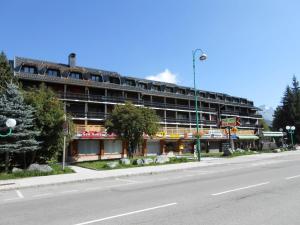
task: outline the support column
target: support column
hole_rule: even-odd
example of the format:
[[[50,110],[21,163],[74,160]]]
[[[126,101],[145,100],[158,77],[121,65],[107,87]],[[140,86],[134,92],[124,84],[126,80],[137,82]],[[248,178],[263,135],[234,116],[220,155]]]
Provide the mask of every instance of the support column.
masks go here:
[[[160,151],[161,155],[165,155],[166,154],[165,151],[166,150],[165,147],[165,141],[166,140],[162,139],[160,141]]]
[[[147,139],[145,139],[143,140],[142,149],[142,154],[143,156],[147,156]]]
[[[167,130],[167,122],[166,121],[167,117],[166,110],[164,110],[164,119],[165,133]]]
[[[71,156],[73,159],[77,157],[79,153],[78,148],[78,140],[74,139],[76,140],[73,140],[71,143],[71,147],[70,145],[71,149]]]
[[[65,83],[64,88],[64,93],[63,98],[66,99],[67,90],[67,86]],[[66,101],[64,101],[64,112],[66,113],[67,112],[66,107]]]
[[[191,126],[192,123],[191,112],[189,112],[189,129],[191,130],[192,127]]]
[[[84,111],[85,117],[85,125],[89,124],[88,123],[88,119],[87,121],[88,115],[87,116],[88,112],[88,104],[89,103],[85,102],[85,107]]]
[[[100,153],[100,158],[101,160],[104,156],[105,151],[104,148],[104,140],[100,140],[100,148],[99,155]]]
[[[177,150],[179,153],[179,155],[182,155],[184,148],[184,144],[182,140],[180,138],[177,143]]]
[[[127,153],[128,143],[126,141],[122,141],[122,148],[121,157],[123,158],[127,158]]]

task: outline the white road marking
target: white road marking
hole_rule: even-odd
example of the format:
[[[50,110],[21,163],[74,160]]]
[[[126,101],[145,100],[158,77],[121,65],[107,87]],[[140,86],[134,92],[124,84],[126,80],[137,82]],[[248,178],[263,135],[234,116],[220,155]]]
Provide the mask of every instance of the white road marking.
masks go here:
[[[229,193],[232,192],[242,190],[256,187],[268,184],[271,182],[263,182],[265,183],[261,183],[257,184],[244,187],[239,188],[226,191],[217,193],[211,194],[212,196],[216,196]]]
[[[94,220],[84,222],[76,224],[73,225],[83,225],[90,224],[107,220],[110,220],[116,218],[130,215],[140,213],[157,209],[168,207],[178,204],[176,203],[169,203],[171,204],[167,204],[154,207],[144,209],[130,212],[116,215],[102,218]]]
[[[51,193],[45,193],[41,194],[34,195],[31,197],[42,197],[51,195]]]
[[[201,174],[206,173],[212,173],[216,171],[199,170],[185,170],[185,172],[198,173],[200,174],[201,172]]]
[[[11,198],[7,199],[5,199],[2,201],[7,201],[20,200],[20,198]]]
[[[296,175],[294,176],[284,178],[286,179],[286,180],[298,178],[300,177],[300,175]]]
[[[68,193],[72,193],[80,191],[78,190],[66,190],[68,191],[59,192],[63,194]]]
[[[120,181],[128,182],[133,183],[140,183],[137,181],[128,179],[116,178],[115,179],[115,180]]]
[[[19,198],[24,198],[23,194],[20,192],[22,191],[16,190],[16,192]]]
[[[86,188],[85,191],[87,191],[100,190],[104,188],[102,187],[92,187],[90,188]]]

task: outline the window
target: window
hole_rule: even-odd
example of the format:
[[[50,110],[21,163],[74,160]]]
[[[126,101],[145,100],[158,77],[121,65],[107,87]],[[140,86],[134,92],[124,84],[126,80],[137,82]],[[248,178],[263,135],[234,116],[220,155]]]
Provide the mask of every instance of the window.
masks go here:
[[[165,87],[165,91],[168,92],[172,93],[173,92],[173,88],[171,87]]]
[[[82,74],[77,72],[70,72],[69,77],[69,78],[78,79],[82,79]]]
[[[23,66],[22,68],[22,72],[27,73],[36,74],[37,72],[36,68],[32,66]]]
[[[183,89],[178,89],[177,92],[179,94],[185,94],[185,90]]]
[[[79,154],[98,154],[99,152],[100,146],[100,142],[97,140],[79,140],[78,143],[78,148]]]
[[[138,86],[139,87],[143,89],[147,89],[147,84],[143,83],[139,83]]]
[[[59,71],[55,69],[48,69],[46,73],[47,73],[48,76],[59,77],[60,75]]]
[[[214,99],[216,98],[216,95],[214,94],[209,94],[209,98]]]
[[[101,76],[99,75],[91,74],[90,76],[90,80],[97,82],[102,82],[103,81]]]
[[[109,82],[112,83],[116,84],[120,84],[120,79],[116,77],[109,77]]]
[[[160,86],[156,85],[153,85],[152,88],[153,89],[151,90],[160,91]]]
[[[200,92],[200,97],[205,98],[206,96],[207,95],[203,92]]]
[[[129,86],[136,86],[135,83],[135,81],[133,80],[125,80],[125,84]]]

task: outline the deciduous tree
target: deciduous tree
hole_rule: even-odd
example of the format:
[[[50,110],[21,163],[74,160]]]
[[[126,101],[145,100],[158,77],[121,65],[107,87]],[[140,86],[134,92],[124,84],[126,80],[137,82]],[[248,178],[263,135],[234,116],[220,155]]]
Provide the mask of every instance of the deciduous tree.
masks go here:
[[[116,105],[116,106],[110,116],[106,121],[105,125],[108,132],[115,133],[124,140],[127,141],[129,147],[128,152],[129,157],[132,157],[134,151],[142,139],[144,134],[153,135],[157,133],[159,129],[159,119],[154,110],[146,108],[137,107],[130,103],[126,103],[125,105]]]

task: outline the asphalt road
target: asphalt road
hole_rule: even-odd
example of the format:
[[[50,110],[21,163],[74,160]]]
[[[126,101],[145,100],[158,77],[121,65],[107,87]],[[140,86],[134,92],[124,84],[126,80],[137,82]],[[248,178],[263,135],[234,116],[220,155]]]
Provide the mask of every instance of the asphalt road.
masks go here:
[[[30,225],[83,225],[87,224],[124,225],[141,224],[154,225],[244,225],[300,225],[300,153],[296,152],[292,155],[283,155],[277,158],[260,160],[247,163],[234,163],[159,174],[116,178],[109,180],[102,180],[45,187],[6,191],[0,192],[0,224],[7,225],[23,224]]]

